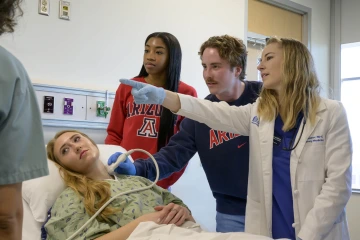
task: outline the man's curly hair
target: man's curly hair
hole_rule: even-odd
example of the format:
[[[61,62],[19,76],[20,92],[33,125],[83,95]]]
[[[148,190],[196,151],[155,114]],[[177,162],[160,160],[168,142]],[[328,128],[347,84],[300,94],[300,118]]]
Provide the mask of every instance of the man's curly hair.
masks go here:
[[[0,36],[4,33],[9,32],[9,33],[14,32],[14,28],[16,24],[16,19],[17,15],[22,17],[23,12],[20,7],[22,0],[0,0]]]

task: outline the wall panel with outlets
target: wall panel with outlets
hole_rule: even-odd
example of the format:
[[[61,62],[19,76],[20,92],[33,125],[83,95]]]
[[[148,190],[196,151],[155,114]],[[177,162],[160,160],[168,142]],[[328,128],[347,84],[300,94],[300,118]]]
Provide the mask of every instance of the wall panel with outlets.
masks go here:
[[[34,87],[41,114],[43,126],[60,127],[95,129],[106,129],[111,115],[112,107],[116,93],[112,93],[104,91],[98,91],[68,87],[39,84],[33,84]],[[107,106],[111,108],[106,116],[98,116],[97,101],[107,101]]]

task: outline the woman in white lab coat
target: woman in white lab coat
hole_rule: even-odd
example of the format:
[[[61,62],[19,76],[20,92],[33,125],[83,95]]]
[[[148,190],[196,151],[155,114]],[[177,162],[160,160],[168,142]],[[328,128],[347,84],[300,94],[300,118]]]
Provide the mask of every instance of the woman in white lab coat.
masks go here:
[[[215,129],[250,136],[250,160],[245,232],[279,238],[311,240],[348,240],[349,236],[345,211],[345,207],[351,195],[351,169],[352,151],[351,140],[345,110],[340,102],[319,97],[319,82],[316,75],[311,54],[303,44],[295,40],[271,38],[267,41],[259,67],[263,81],[263,89],[258,99],[254,104],[238,107],[229,105],[225,102],[215,103],[178,94],[144,84],[134,83],[128,80],[122,80],[123,83],[133,86],[132,93],[137,103],[151,103],[160,104],[179,114],[206,124]],[[218,159],[225,164],[227,159]]]

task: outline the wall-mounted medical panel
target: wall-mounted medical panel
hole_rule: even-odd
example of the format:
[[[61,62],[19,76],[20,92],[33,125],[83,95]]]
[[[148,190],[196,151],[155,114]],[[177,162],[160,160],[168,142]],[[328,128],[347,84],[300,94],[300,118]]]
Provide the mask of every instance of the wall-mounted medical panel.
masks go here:
[[[106,129],[109,121],[113,103],[116,94],[105,91],[98,91],[65,87],[56,86],[41,84],[33,84],[36,94],[41,114],[43,126],[58,127],[65,127],[83,129],[85,128],[90,129]],[[107,106],[110,110],[106,112],[106,118],[97,116],[97,101],[103,101],[107,102]]]
[[[86,100],[87,96],[83,95],[78,95],[52,92],[48,91],[37,91],[36,94],[38,103],[39,103],[41,114],[42,119],[52,119],[73,120],[86,120]],[[73,109],[72,114],[64,114],[65,98],[73,99],[72,105]],[[46,111],[46,105],[51,104],[50,100],[46,101],[48,97],[53,97],[53,105],[54,103],[53,113]]]

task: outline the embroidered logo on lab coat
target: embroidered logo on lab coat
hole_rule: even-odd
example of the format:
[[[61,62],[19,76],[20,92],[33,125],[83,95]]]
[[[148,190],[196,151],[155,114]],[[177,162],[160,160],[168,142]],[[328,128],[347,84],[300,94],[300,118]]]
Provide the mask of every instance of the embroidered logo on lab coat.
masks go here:
[[[258,126],[259,126],[259,118],[256,116],[254,116],[252,120],[252,123]]]
[[[307,140],[306,142],[309,143],[320,142],[324,142],[324,137],[322,136],[310,136]]]

